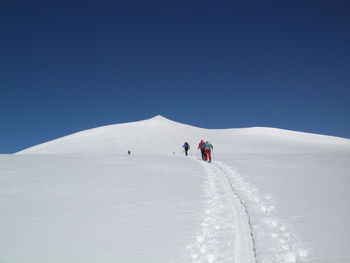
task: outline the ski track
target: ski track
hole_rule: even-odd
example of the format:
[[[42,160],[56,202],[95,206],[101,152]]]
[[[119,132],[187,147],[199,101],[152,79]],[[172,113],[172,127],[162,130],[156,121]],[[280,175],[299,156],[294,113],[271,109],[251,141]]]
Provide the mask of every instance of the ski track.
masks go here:
[[[210,164],[204,162],[200,162],[205,170],[206,176],[203,187],[205,198],[204,209],[200,229],[196,235],[196,242],[186,247],[189,251],[191,263],[210,263],[215,262],[219,263],[232,262],[259,263],[254,250],[254,246],[251,233],[251,228],[249,224],[249,218],[247,218],[247,214],[238,197],[234,194],[233,190],[227,180],[229,180],[218,166]]]
[[[187,246],[190,257],[186,262],[201,263],[227,263],[225,262],[246,263],[291,263],[302,262],[308,255],[308,251],[301,246],[301,243],[293,232],[292,227],[271,215],[275,207],[273,198],[269,195],[261,196],[257,188],[244,181],[241,175],[223,162],[217,161],[210,164],[199,160],[205,171],[206,177],[203,184],[204,196],[205,199],[202,218],[200,227],[196,234],[195,242]]]

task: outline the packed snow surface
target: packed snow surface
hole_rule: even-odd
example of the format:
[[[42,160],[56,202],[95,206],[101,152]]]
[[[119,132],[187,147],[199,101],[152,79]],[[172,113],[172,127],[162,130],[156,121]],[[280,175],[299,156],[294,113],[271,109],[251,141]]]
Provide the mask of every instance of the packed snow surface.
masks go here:
[[[350,196],[350,140],[341,138],[262,127],[238,129],[209,130],[178,123],[159,116],[144,121],[106,126],[84,131],[26,149],[14,155],[0,155],[0,263],[36,262],[143,262],[196,263],[233,262],[237,263],[350,262],[350,228],[349,222],[350,210],[347,202]],[[200,160],[196,147],[200,139],[210,140],[214,147],[214,161],[210,164]],[[185,140],[192,146],[190,156],[185,157],[181,148]]]

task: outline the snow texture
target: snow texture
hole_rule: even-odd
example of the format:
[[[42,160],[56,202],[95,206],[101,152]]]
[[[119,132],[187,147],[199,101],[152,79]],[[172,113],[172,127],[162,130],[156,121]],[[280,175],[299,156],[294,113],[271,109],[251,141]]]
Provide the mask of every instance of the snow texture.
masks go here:
[[[84,131],[26,149],[14,155],[0,155],[0,263],[37,262],[120,262],[219,263],[230,262],[243,263],[350,262],[350,230],[348,221],[350,210],[347,205],[350,191],[350,140],[334,137],[269,128],[255,128],[212,130],[199,128],[174,122],[161,116],[144,121],[106,126]],[[197,144],[200,139],[210,140],[214,147],[214,161],[210,164],[198,159]],[[181,148],[184,141],[188,141],[192,147],[190,157],[184,157]]]
[[[172,153],[181,154],[181,147],[185,140],[190,143],[195,154],[197,142],[202,138],[208,140],[215,144],[215,153],[219,154],[250,153],[294,153],[317,152],[350,152],[350,140],[336,137],[311,134],[278,129],[257,127],[253,128],[231,129],[215,130],[199,128],[175,122],[167,119],[161,116],[157,116],[148,120],[123,124],[111,125],[83,131],[26,149],[18,153],[25,154],[70,154],[74,153],[83,154],[124,154],[130,149],[132,153],[140,155],[151,154],[163,154],[167,155]]]

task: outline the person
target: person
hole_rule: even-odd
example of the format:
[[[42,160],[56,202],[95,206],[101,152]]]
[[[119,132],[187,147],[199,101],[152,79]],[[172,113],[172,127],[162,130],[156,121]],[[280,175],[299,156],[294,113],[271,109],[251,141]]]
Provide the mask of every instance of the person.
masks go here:
[[[128,149],[128,155],[132,154],[131,153],[130,149],[129,151]]]
[[[199,149],[201,150],[202,160],[206,160],[206,156],[204,146],[205,143],[203,139],[202,139],[199,144],[198,146],[198,150]]]
[[[210,164],[212,160],[212,155],[211,153],[213,148],[212,144],[208,141],[206,141],[204,145],[205,153],[206,157],[206,161],[207,159]]]
[[[185,155],[187,156],[188,155],[188,151],[190,148],[190,146],[186,141],[182,147],[183,149],[184,147]]]

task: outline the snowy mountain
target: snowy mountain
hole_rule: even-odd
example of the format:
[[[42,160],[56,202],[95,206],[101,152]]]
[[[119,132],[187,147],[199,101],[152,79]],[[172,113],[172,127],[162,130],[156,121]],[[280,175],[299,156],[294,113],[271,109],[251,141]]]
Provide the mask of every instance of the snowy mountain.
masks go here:
[[[0,263],[36,262],[120,262],[127,263],[148,262],[197,263],[232,262],[241,263],[350,262],[350,229],[348,221],[350,210],[347,205],[350,195],[350,140],[341,138],[269,128],[254,128],[211,130],[178,123],[159,116],[147,120],[101,127],[80,132],[26,149],[13,155],[0,155]],[[214,146],[214,161],[210,164],[198,159],[197,144],[200,139],[210,140]],[[187,158],[183,155],[181,147],[186,140],[192,147],[192,153]]]
[[[73,153],[94,154],[124,154],[129,150],[136,154],[162,154],[181,153],[181,147],[185,140],[189,142],[194,152],[199,140],[202,138],[209,140],[215,143],[215,153],[220,154],[247,153],[282,153],[319,152],[349,152],[350,144],[349,140],[335,137],[304,133],[272,128],[263,128],[259,127],[251,128],[214,130],[198,128],[188,125],[178,123],[167,119],[161,116],[157,116],[147,120],[129,123],[106,126],[87,130],[70,135],[26,149],[20,152],[24,154],[32,153],[39,154],[69,154]]]

